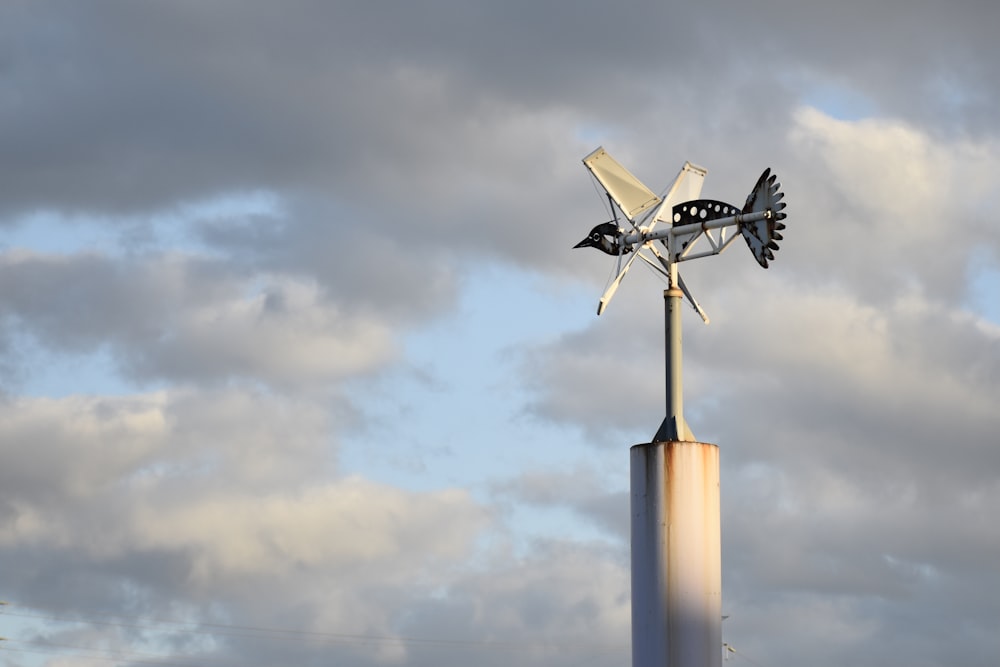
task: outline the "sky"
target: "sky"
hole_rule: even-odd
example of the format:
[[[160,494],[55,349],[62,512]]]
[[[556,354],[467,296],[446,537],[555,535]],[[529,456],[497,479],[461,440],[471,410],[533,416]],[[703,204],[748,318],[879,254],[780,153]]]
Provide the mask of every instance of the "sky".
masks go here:
[[[497,0],[4,1],[0,6],[0,601],[0,654],[9,667],[354,665],[361,666],[621,665],[630,663],[628,449],[651,439],[663,417],[663,281],[636,265],[600,319],[595,306],[614,271],[614,258],[573,245],[609,214],[581,159],[601,145],[656,192],[669,185],[685,159],[709,169],[702,195],[740,205],[765,167],[777,174],[788,204],[785,237],[768,271],[761,270],[738,239],[724,254],[683,264],[680,271],[712,321],[684,312],[685,416],[697,438],[720,446],[724,637],[733,665],[994,665],[1000,652],[1000,409],[1000,116],[1000,5],[994,2],[700,2]]]

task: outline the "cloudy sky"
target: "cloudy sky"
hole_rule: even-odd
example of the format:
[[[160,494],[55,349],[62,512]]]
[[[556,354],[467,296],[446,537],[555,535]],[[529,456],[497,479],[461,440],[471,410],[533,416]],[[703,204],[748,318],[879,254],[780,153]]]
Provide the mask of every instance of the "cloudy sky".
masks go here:
[[[703,196],[740,204],[765,166],[777,172],[789,205],[786,238],[769,271],[760,270],[740,240],[725,254],[681,267],[712,323],[685,312],[686,408],[693,432],[722,451],[724,637],[734,665],[995,665],[1000,651],[1000,298],[1000,59],[996,2],[553,2],[544,0],[6,1],[0,5],[0,601],[0,652],[10,667],[172,664],[192,667],[300,665],[523,665],[608,667],[629,664],[628,447],[651,439],[663,416],[662,281],[637,266],[600,319],[594,310],[614,265],[606,255],[570,248],[608,213],[580,159],[601,144],[657,192],[687,159],[708,168]]]

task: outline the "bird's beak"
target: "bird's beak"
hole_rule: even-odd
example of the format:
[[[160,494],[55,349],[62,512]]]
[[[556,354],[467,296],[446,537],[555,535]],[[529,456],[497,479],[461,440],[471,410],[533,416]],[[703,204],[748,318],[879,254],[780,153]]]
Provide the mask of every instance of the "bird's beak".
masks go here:
[[[595,247],[607,252],[606,241],[608,246],[612,245],[605,237],[614,237],[618,232],[618,226],[613,222],[607,222],[596,226],[592,229],[588,236],[574,246],[574,248]]]

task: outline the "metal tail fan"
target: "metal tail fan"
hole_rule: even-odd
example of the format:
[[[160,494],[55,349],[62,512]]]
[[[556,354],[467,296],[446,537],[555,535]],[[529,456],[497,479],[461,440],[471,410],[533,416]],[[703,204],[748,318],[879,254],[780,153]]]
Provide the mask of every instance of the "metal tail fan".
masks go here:
[[[785,224],[780,222],[787,217],[783,210],[786,205],[781,201],[784,195],[780,190],[780,183],[776,183],[776,175],[772,175],[769,168],[762,173],[753,190],[748,196],[742,211],[743,214],[771,211],[771,215],[764,219],[749,223],[740,223],[739,228],[757,262],[764,268],[768,268],[768,262],[774,258],[774,252],[779,249],[777,242],[783,239],[780,232],[785,229]]]

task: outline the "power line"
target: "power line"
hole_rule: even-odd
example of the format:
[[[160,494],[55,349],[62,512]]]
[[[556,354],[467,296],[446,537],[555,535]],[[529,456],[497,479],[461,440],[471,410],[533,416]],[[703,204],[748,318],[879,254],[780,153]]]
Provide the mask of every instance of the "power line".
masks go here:
[[[727,653],[731,653],[750,663],[759,667],[764,667],[766,666],[752,659],[744,653],[740,651],[738,651],[729,644],[725,642],[723,645],[724,649]]]
[[[124,649],[98,648],[40,641],[21,641],[8,639],[7,642],[13,642],[15,646],[0,645],[0,651],[82,658],[89,660],[98,660],[108,662],[119,662],[126,658],[131,664],[154,665],[161,667],[212,667],[213,663],[200,659],[196,662],[187,661],[179,662],[178,656],[148,653]],[[32,648],[20,648],[21,644]]]
[[[546,650],[568,652],[615,654],[627,650],[627,646],[611,646],[606,644],[584,643],[569,640],[561,642],[497,640],[470,640],[313,631],[282,628],[182,621],[170,619],[150,619],[146,621],[124,621],[113,615],[97,618],[90,616],[67,616],[54,613],[39,607],[28,606],[22,607],[45,613],[34,613],[10,610],[12,605],[6,604],[0,611],[0,617],[4,616],[61,623],[71,623],[153,631],[161,633],[178,632],[215,637],[290,641],[308,640],[337,645],[376,646],[388,644],[396,645],[400,644],[432,648],[502,651],[529,651]]]

